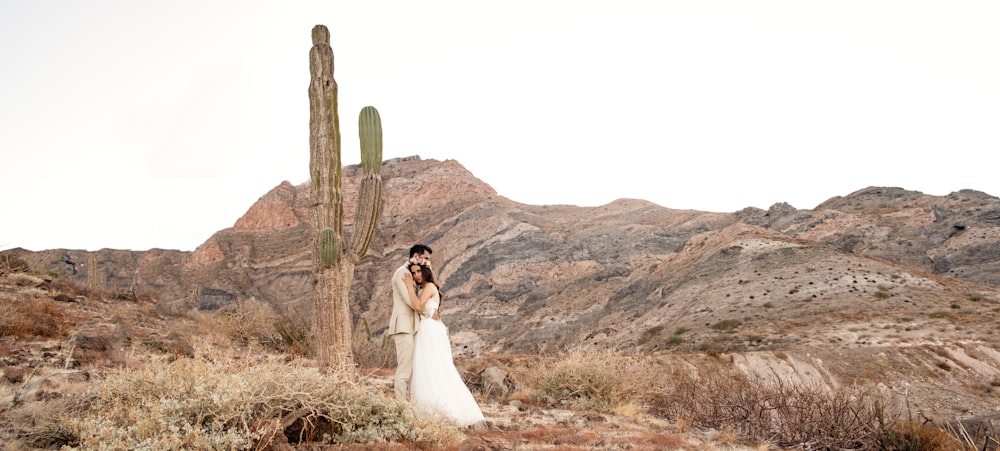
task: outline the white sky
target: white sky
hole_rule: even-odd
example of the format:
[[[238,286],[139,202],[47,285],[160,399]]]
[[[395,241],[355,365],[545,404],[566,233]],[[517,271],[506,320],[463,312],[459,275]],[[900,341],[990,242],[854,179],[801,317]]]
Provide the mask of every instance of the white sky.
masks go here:
[[[308,180],[308,55],[312,25],[328,25],[336,61],[345,165],[359,162],[356,116],[363,105],[376,105],[384,121],[384,159],[416,155],[426,159],[456,160],[507,198],[529,204],[601,205],[619,198],[641,198],[669,208],[727,212],[785,202],[804,209],[869,186],[896,186],[939,196],[967,188],[1000,195],[996,161],[1000,143],[1000,1],[706,1],[555,0],[455,1],[155,1],[0,0],[0,249],[195,249],[215,232],[231,226],[261,196],[284,180],[297,184]]]

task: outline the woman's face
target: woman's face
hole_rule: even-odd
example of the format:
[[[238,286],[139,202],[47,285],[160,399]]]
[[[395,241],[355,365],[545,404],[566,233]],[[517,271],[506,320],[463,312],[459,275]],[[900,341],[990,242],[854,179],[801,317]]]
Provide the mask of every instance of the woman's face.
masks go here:
[[[423,277],[421,269],[419,265],[411,265],[410,272],[414,280],[418,284],[423,284]]]

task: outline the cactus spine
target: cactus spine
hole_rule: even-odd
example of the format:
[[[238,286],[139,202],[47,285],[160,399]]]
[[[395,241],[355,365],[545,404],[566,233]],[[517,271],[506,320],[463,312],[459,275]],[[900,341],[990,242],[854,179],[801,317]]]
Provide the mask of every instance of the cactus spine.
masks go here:
[[[344,248],[343,205],[341,190],[341,142],[337,101],[337,86],[334,76],[334,60],[328,27],[317,25],[312,29],[312,47],[309,53],[311,79],[309,87],[310,113],[310,169],[312,193],[312,215],[316,244],[314,262],[317,279],[315,297],[315,334],[316,356],[321,368],[328,372],[332,367],[353,367],[349,294],[356,263],[367,251],[372,239],[381,208],[381,193],[382,133],[380,116],[374,107],[364,107],[359,116],[359,132],[363,173],[350,245]]]

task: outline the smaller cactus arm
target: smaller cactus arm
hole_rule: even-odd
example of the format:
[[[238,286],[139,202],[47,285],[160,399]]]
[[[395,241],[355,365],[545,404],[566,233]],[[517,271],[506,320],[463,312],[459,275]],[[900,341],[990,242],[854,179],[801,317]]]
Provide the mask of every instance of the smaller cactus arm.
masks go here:
[[[361,111],[359,115],[359,136],[361,147],[361,152],[362,166],[364,174],[379,173],[382,162],[382,128],[380,116],[378,110],[372,106],[366,106]]]
[[[359,189],[359,196],[355,216],[354,229],[352,235],[350,251],[359,258],[366,253],[374,234],[381,208],[382,180],[380,172],[382,161],[382,129],[380,116],[376,108],[366,105],[359,114],[359,135],[363,173],[363,177]]]
[[[381,205],[382,181],[380,174],[367,174],[362,180],[359,189],[359,197],[357,205],[355,220],[351,243],[351,252],[359,258],[365,255],[374,235]]]

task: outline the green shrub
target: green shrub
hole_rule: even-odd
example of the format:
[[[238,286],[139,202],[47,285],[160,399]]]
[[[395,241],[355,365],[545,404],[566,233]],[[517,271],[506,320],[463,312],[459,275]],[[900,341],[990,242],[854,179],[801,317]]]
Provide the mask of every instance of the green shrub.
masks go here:
[[[723,331],[731,331],[736,329],[742,325],[741,321],[735,320],[723,320],[711,325],[712,329]]]
[[[672,347],[677,346],[684,343],[685,340],[681,336],[677,334],[673,334],[667,338],[665,343],[668,347]]]
[[[663,329],[663,325],[657,325],[645,330],[640,336],[637,341],[637,345],[642,345],[649,342],[653,337],[659,334]]]
[[[928,314],[928,317],[934,319],[944,319],[953,320],[955,319],[954,315],[950,312],[944,311],[936,311]]]

